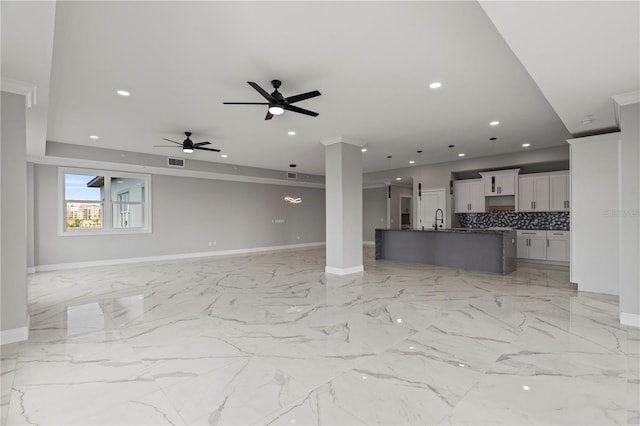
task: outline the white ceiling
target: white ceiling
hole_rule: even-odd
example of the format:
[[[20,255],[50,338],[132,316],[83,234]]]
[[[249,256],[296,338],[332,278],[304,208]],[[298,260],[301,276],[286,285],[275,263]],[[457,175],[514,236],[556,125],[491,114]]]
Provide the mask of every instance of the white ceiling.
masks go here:
[[[45,110],[46,140],[165,155],[183,155],[179,149],[157,148],[164,137],[182,141],[182,131],[192,131],[194,141],[210,140],[230,158],[206,151],[190,154],[197,159],[284,170],[293,162],[301,173],[324,174],[324,149],[320,141],[339,137],[365,144],[369,151],[363,155],[364,172],[406,167],[410,159],[422,164],[456,160],[460,151],[468,158],[522,150],[521,143],[530,142],[532,149],[563,145],[570,135],[615,126],[610,96],[639,89],[638,2],[399,2],[153,2],[56,2],[54,34],[37,28],[52,27],[53,13],[33,13],[33,7],[51,8],[52,2],[2,2],[2,77],[30,82],[51,91],[37,107]],[[290,112],[265,122],[265,106],[227,106],[222,101],[262,102],[262,98],[245,82],[253,80],[269,91],[271,79],[282,79],[281,93],[287,96],[318,89],[323,95],[296,104],[321,114],[315,118]],[[30,156],[44,155],[44,137],[28,146]],[[40,52],[48,46],[54,54],[50,71]],[[427,88],[435,80],[444,84],[438,91]],[[128,99],[115,93],[120,88],[133,93]],[[596,120],[586,125],[581,120],[592,113]],[[501,121],[498,127],[488,126],[492,119]],[[101,136],[97,142],[88,138],[93,134]]]

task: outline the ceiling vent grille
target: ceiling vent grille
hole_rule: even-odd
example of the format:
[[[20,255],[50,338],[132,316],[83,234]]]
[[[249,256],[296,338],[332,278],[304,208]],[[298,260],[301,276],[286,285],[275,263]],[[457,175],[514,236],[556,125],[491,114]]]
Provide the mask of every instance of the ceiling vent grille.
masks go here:
[[[297,173],[291,172],[287,172],[287,179],[297,180]]]
[[[185,160],[180,158],[176,158],[168,157],[167,164],[171,167],[175,167],[184,168],[185,166]]]

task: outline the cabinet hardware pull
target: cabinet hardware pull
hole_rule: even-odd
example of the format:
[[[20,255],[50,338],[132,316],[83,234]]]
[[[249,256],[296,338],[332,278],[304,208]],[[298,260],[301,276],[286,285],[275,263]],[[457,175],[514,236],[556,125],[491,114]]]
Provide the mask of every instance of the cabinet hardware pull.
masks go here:
[[[531,201],[531,209],[533,209],[533,201]]]
[[[536,201],[533,201],[534,210],[536,207]]]
[[[547,249],[549,246],[549,240],[547,240]]]

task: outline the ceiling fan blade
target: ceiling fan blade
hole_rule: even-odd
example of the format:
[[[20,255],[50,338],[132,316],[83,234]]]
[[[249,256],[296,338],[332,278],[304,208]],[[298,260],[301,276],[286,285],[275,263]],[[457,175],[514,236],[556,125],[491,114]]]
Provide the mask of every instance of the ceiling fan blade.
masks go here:
[[[204,142],[194,143],[193,146],[196,147],[207,145],[211,144],[211,142],[205,141]]]
[[[228,105],[269,105],[269,103],[259,102],[223,102],[223,104]]]
[[[183,145],[182,144],[181,142],[178,142],[164,138],[161,138],[166,141],[168,141],[179,145]]]
[[[289,103],[293,103],[301,101],[307,99],[319,96],[322,94],[319,91],[315,90],[313,91],[285,98]]]
[[[177,148],[174,146],[162,146],[156,145],[153,147],[162,147]]]
[[[273,118],[273,114],[268,111],[266,117],[265,115],[265,120],[271,120]]]
[[[315,117],[319,115],[318,113],[291,105],[287,105],[283,106],[284,109],[303,114]]]
[[[193,147],[194,149],[210,151],[216,152],[220,152],[220,149],[208,148],[206,148],[194,145]]]
[[[253,82],[246,82],[250,85],[257,91],[266,99],[269,101],[271,101],[274,99],[273,98],[270,94],[260,87],[257,83]]]

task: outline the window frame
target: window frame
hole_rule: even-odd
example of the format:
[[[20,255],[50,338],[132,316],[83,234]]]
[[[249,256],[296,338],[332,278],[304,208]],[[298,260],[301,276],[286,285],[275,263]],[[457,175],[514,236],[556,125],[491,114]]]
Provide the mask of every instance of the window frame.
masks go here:
[[[145,174],[111,170],[80,168],[58,167],[58,236],[73,236],[131,234],[141,234],[152,233],[152,211],[151,188],[151,174]],[[97,202],[101,204],[102,216],[102,228],[67,228],[67,202],[65,190],[65,174],[73,174],[95,176],[100,176],[104,178],[104,198]],[[136,228],[116,228],[114,220],[118,220],[113,213],[114,207],[122,204],[116,199],[112,199],[111,188],[111,182],[112,178],[127,178],[144,180],[144,202],[135,203],[142,205],[143,213],[144,227]]]

